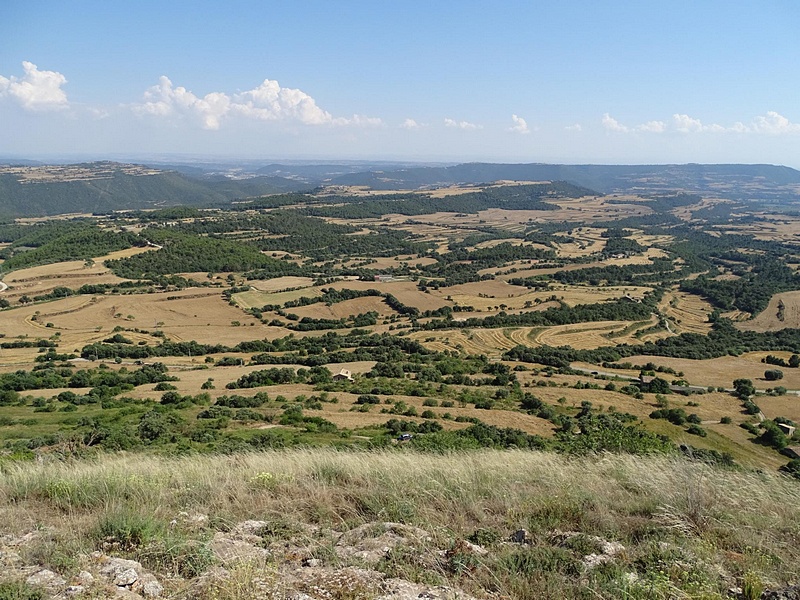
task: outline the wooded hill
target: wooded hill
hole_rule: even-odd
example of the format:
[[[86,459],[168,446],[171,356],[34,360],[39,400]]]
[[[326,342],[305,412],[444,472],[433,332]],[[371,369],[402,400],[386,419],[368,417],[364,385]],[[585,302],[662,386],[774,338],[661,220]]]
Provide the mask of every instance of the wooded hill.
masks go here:
[[[708,165],[697,164],[675,165],[569,165],[468,163],[446,167],[422,167],[391,171],[377,171],[345,175],[333,179],[331,183],[338,185],[359,185],[382,190],[414,189],[425,186],[442,186],[463,183],[482,183],[503,180],[530,181],[565,181],[606,193],[660,193],[672,191],[689,191],[718,197],[724,192],[724,197],[734,199],[775,200],[797,199],[800,188],[800,171],[785,166],[728,164]]]
[[[257,177],[240,180],[226,178],[208,179],[193,178],[173,171],[150,170],[147,175],[131,174],[119,163],[100,162],[78,165],[66,165],[60,169],[61,174],[46,178],[26,178],[10,169],[0,169],[0,216],[10,217],[25,216],[41,216],[81,212],[101,213],[123,209],[141,209],[177,205],[201,206],[235,199],[305,189],[306,185],[279,177]],[[81,170],[81,177],[70,176],[70,167]]]

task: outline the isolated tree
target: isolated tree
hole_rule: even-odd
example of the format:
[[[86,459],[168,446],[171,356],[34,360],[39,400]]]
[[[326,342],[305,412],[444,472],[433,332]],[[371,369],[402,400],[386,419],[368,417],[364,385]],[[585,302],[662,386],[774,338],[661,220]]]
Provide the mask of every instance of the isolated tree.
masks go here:
[[[764,376],[766,380],[771,381],[775,381],[779,380],[783,378],[783,372],[778,369],[769,369],[764,372]]]

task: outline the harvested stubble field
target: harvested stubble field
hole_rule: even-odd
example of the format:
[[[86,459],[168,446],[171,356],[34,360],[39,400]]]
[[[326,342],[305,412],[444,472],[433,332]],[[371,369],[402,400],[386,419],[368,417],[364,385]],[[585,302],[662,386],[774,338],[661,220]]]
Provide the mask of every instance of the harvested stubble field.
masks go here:
[[[255,308],[260,308],[266,305],[282,305],[287,302],[296,300],[302,297],[316,297],[322,294],[319,287],[306,287],[299,289],[292,289],[289,291],[282,291],[268,292],[255,289],[244,292],[240,292],[232,296],[232,300],[240,307],[244,309]]]
[[[74,296],[47,303],[13,309],[4,313],[1,332],[10,338],[19,336],[42,337],[60,333],[65,348],[78,347],[109,336],[113,327],[155,329],[163,330],[171,340],[182,341],[194,340],[203,343],[217,343],[234,344],[243,339],[258,339],[275,333],[237,308],[228,305],[218,289],[195,288],[174,292],[112,296]],[[239,321],[242,327],[232,327],[233,321]],[[285,336],[288,331],[281,330]],[[45,326],[52,322],[52,327]]]
[[[750,320],[737,323],[737,327],[743,330],[760,332],[775,331],[786,328],[800,328],[800,292],[795,291],[776,294],[771,299],[766,309]]]
[[[385,257],[358,257],[347,259],[344,263],[345,265],[352,264],[359,264],[361,268],[369,270],[376,270],[397,269],[404,266],[415,267],[429,265],[437,263],[435,259],[428,257],[424,257],[418,258],[417,256],[401,255],[403,256]],[[360,264],[368,260],[368,264]]]
[[[403,304],[414,307],[423,312],[427,310],[435,310],[451,304],[433,294],[420,291],[415,281],[395,281],[385,282],[363,281],[337,281],[325,287],[336,289],[350,289],[362,291],[373,289],[380,292],[393,295]]]
[[[487,329],[464,329],[426,332],[415,332],[409,335],[410,338],[420,342],[432,350],[440,351],[457,349],[468,354],[484,354],[490,358],[497,359],[507,350],[518,344],[508,336],[509,329]]]
[[[564,221],[591,222],[620,219],[628,217],[652,214],[652,211],[641,198],[634,196],[609,196],[605,197],[587,197],[576,199],[559,199],[548,201],[559,206],[562,210],[550,211],[541,211],[545,213],[542,220],[549,221]]]
[[[594,349],[606,346],[612,346],[622,343],[637,343],[636,338],[621,335],[635,323],[628,321],[600,321],[589,323],[582,323],[550,327],[543,330],[534,337],[534,343],[539,345],[560,346],[570,346],[577,349]]]
[[[724,224],[715,227],[725,233],[747,234],[751,235],[757,239],[771,241],[779,241],[793,243],[800,241],[800,217],[782,214],[756,213],[762,220],[741,225]]]
[[[113,284],[129,281],[115,275],[104,265],[103,261],[124,258],[150,250],[150,248],[131,248],[93,259],[93,264],[89,267],[86,261],[70,261],[45,265],[14,271],[5,276],[3,280],[10,287],[3,295],[12,300],[24,295],[32,296],[45,294],[57,287],[65,287],[76,289],[85,284]]]
[[[329,306],[323,303],[317,303],[306,306],[286,309],[301,318],[305,317],[309,317],[317,319],[341,319],[369,312],[376,312],[381,316],[388,316],[397,314],[385,302],[383,298],[379,296],[369,296],[345,301],[333,304]]]
[[[274,279],[248,281],[248,285],[262,292],[273,293],[283,290],[310,287],[313,285],[313,280],[309,277],[287,276],[273,278]]]
[[[478,249],[492,248],[502,244],[510,244],[514,246],[521,246],[532,247],[544,250],[550,249],[550,247],[546,245],[526,240],[522,240],[517,238],[509,238],[505,239],[496,239],[483,241],[470,248]]]
[[[708,318],[714,309],[709,302],[694,294],[674,290],[664,295],[659,307],[662,312],[671,322],[671,328],[674,333],[681,333],[685,332],[692,333],[706,334],[712,329]]]
[[[800,395],[796,394],[791,394],[784,396],[766,396],[758,397],[756,401],[767,419],[773,419],[777,417],[784,417],[800,424]]]
[[[761,359],[770,353],[788,359],[791,353],[777,352],[756,352],[746,353],[739,356],[731,356],[702,360],[685,359],[639,355],[626,358],[625,362],[641,365],[651,362],[659,366],[669,367],[684,374],[684,378],[692,385],[732,388],[732,382],[738,378],[747,378],[752,380],[757,389],[764,389],[780,385],[793,390],[800,389],[800,369],[784,368],[778,367],[784,374],[784,379],[772,382],[764,379],[764,370],[777,367],[762,363]]]
[[[482,312],[498,312],[503,309],[499,305],[504,305],[506,311],[518,311],[541,310],[554,305],[549,301],[554,295],[557,300],[571,306],[595,303],[618,299],[627,296],[634,298],[642,298],[651,288],[628,286],[612,286],[600,287],[556,285],[545,291],[530,291],[520,286],[502,285],[504,282],[496,280],[485,283],[495,284],[489,288],[495,293],[481,291],[484,282],[473,283],[431,290],[431,293],[450,300],[459,306],[471,306]],[[533,305],[526,308],[528,302]]]

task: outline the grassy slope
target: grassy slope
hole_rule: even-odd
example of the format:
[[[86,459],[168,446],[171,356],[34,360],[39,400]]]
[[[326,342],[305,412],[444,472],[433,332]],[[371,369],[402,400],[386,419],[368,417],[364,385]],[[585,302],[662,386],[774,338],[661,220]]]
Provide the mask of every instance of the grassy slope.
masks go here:
[[[356,565],[412,581],[447,585],[482,598],[490,593],[509,598],[724,598],[728,588],[749,581],[775,587],[797,581],[800,574],[800,485],[781,476],[716,469],[679,459],[662,457],[605,456],[576,459],[545,453],[488,451],[440,456],[405,452],[337,452],[333,450],[295,450],[221,457],[162,458],[143,456],[114,456],[83,462],[14,465],[0,473],[0,513],[12,537],[38,530],[40,534],[17,550],[26,562],[50,567],[68,578],[83,568],[91,569],[90,552],[100,548],[140,560],[164,582],[171,597],[185,597],[188,581],[168,578],[195,561],[208,568],[215,562],[205,550],[212,536],[248,519],[267,520],[272,553],[268,562],[228,564],[223,586],[192,587],[192,598],[233,598],[256,579],[269,581],[274,593],[287,591],[280,575],[304,556],[319,558],[323,566],[335,569]],[[380,561],[341,558],[333,552],[343,533],[367,523],[399,522],[424,528],[430,536],[415,550],[396,548]],[[605,566],[587,570],[580,563],[596,544],[589,535],[620,543],[626,548]],[[190,527],[167,525],[182,512],[209,516]],[[529,530],[530,544],[507,543],[508,535],[521,528]],[[328,590],[327,598],[368,598],[370,593],[346,594],[341,590]],[[463,539],[481,542],[490,552],[484,555],[472,552]],[[563,532],[581,532],[581,536],[569,538]]]

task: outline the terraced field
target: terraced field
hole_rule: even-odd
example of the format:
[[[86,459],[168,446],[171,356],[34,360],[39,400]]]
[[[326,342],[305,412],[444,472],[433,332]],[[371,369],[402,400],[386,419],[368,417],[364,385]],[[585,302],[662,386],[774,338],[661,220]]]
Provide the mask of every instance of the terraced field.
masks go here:
[[[708,321],[708,317],[713,311],[713,307],[706,301],[698,296],[674,290],[665,295],[659,307],[662,312],[670,322],[670,327],[673,333],[681,333],[685,332],[705,334],[710,331],[711,325]]]
[[[613,346],[628,340],[618,337],[612,337],[627,330],[633,323],[626,321],[603,321],[592,323],[582,323],[550,327],[539,333],[534,339],[536,344],[554,346],[570,346],[577,349],[593,349],[606,346]]]

